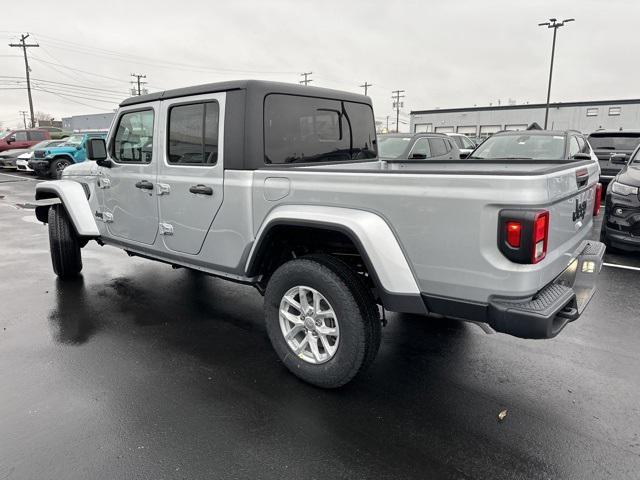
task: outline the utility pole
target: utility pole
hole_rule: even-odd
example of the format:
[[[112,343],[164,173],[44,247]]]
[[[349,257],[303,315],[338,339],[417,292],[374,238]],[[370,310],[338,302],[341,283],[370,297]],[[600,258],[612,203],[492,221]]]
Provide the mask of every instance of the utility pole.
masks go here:
[[[401,95],[406,91],[402,90],[397,90],[392,92],[393,94],[392,99],[394,100],[393,104],[393,108],[397,109],[396,110],[396,133],[400,132],[399,131],[399,112],[400,108],[404,106],[404,103],[400,101],[401,99],[405,97],[405,95]]]
[[[300,76],[304,76],[304,80],[302,80],[298,83],[303,84],[306,86],[309,85],[307,84],[313,81],[313,80],[308,78],[308,76],[312,75],[313,72],[306,72],[301,74],[300,75]]]
[[[544,127],[545,131],[547,129],[551,89],[553,68],[554,64],[554,60],[555,48],[556,42],[557,30],[564,25],[569,22],[576,21],[572,18],[563,20],[559,23],[556,18],[552,18],[547,22],[539,23],[538,26],[546,26],[553,29],[553,36],[551,58],[548,85],[545,114]]]
[[[387,115],[386,118],[386,128],[388,134],[389,132],[389,115]]]
[[[368,84],[365,80],[365,83],[359,87],[364,88],[364,93],[365,97],[367,95],[368,87],[372,86],[372,84]]]
[[[148,82],[142,81],[141,80],[142,78],[146,79],[146,75],[132,73],[131,76],[137,79],[131,82],[134,86],[134,87],[131,92],[138,96],[142,95],[142,91],[141,86],[147,83]],[[137,93],[133,93],[136,92],[137,90]],[[137,88],[136,86],[137,83]]]
[[[27,129],[26,116],[29,112],[25,111],[19,111],[23,119],[24,128]]]
[[[39,47],[39,44],[28,44],[24,41],[31,35],[27,34],[26,35],[22,34],[21,37],[20,42],[16,44],[14,43],[9,44],[10,47],[22,48],[24,56],[25,65],[28,96],[30,111],[30,116],[31,128],[35,127],[35,121],[33,105],[31,90],[30,79],[30,70],[28,62],[27,48],[32,48]]]

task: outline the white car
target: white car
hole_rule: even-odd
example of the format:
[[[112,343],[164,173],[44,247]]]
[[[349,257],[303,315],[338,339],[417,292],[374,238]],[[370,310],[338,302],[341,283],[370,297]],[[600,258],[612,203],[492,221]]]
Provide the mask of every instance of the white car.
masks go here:
[[[458,133],[445,133],[449,136],[454,140],[460,151],[460,157],[464,159],[476,148],[476,144],[470,139],[466,135]]]
[[[30,172],[34,172],[35,171],[28,166],[28,162],[32,155],[32,152],[27,152],[20,155],[19,155],[16,161],[16,167],[18,171]]]

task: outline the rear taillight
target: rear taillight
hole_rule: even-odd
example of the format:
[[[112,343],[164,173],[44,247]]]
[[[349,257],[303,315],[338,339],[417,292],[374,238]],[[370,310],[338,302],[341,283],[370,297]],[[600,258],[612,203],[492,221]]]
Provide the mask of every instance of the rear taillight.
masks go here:
[[[601,208],[602,192],[602,183],[596,184],[594,203],[593,210],[593,216],[598,216]]]
[[[545,210],[530,211],[524,210],[502,210],[499,214],[499,220],[498,245],[500,250],[507,258],[516,263],[527,264],[536,264],[545,258],[547,252],[549,225],[549,212]]]
[[[546,257],[548,240],[549,216],[549,211],[542,211],[535,216],[534,223],[531,260],[531,263],[536,264]]]

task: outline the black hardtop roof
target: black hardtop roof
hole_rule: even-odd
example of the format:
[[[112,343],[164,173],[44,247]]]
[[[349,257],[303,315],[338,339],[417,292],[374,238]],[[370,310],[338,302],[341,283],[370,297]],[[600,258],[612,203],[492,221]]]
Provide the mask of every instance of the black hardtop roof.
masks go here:
[[[599,129],[589,134],[589,135],[604,136],[625,136],[626,134],[630,134],[634,136],[640,136],[640,130],[631,130],[609,129]]]
[[[366,96],[359,94],[337,90],[280,82],[257,80],[237,80],[205,84],[168,90],[127,98],[120,103],[121,107],[161,100],[234,90],[245,90],[263,94],[276,93],[318,97],[343,100],[371,104],[371,99]]]

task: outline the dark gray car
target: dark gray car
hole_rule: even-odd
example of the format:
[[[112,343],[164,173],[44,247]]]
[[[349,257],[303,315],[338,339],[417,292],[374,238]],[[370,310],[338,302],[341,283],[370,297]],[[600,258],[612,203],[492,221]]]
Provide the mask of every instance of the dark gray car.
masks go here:
[[[640,143],[640,131],[636,130],[599,130],[589,135],[588,139],[599,161],[601,169],[601,176],[600,178],[603,183],[608,183],[619,173],[622,168],[622,164],[612,162],[611,157],[615,155],[625,155],[627,159],[630,155]]]
[[[419,160],[435,160],[460,159],[460,152],[458,147],[454,141],[448,136],[444,134],[434,133],[425,133],[409,134],[397,133],[395,134],[383,134],[378,136],[378,149],[380,158],[388,160],[400,160],[404,159]]]

